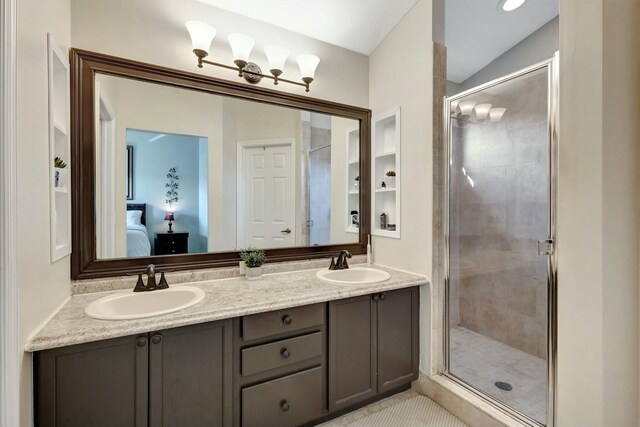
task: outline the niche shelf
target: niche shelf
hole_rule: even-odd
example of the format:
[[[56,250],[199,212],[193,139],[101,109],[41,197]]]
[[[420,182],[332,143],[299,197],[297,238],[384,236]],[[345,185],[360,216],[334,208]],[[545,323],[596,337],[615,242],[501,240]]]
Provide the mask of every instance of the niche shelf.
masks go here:
[[[354,224],[352,218],[353,212],[357,212],[359,221],[360,208],[359,207],[360,182],[355,179],[360,175],[359,138],[359,127],[353,127],[346,130],[346,156],[347,162],[346,184],[346,212],[345,231],[351,233],[359,234],[359,226]]]
[[[70,163],[69,110],[69,71],[68,56],[62,50],[49,33],[48,36],[48,97],[49,123],[50,215],[50,252],[51,262],[57,261],[71,253],[71,224]],[[54,168],[54,161],[57,156],[68,165],[62,169]]]
[[[371,165],[372,183],[372,234],[376,236],[395,238],[400,238],[400,144],[401,140],[400,125],[400,106],[386,112],[374,116],[372,133],[373,141]],[[384,212],[387,217],[387,224],[395,225],[395,229],[381,227],[381,216]],[[385,175],[389,171],[394,171],[397,175],[391,178]],[[385,187],[381,186],[384,181]]]

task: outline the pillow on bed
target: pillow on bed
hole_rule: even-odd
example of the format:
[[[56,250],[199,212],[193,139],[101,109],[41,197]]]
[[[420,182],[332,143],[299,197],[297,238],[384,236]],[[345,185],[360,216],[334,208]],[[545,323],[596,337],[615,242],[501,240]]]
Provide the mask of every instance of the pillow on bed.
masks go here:
[[[138,210],[131,210],[126,212],[127,216],[126,217],[126,221],[127,225],[141,225],[141,221],[142,211]]]

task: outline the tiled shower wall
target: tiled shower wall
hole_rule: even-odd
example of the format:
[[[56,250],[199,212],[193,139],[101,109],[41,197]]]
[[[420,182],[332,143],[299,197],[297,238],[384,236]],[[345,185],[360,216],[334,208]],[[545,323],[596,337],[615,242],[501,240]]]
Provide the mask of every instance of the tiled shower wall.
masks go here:
[[[450,197],[450,327],[459,325],[521,350],[542,358],[546,357],[546,312],[547,302],[546,257],[537,256],[537,241],[547,237],[548,142],[546,73],[536,73],[506,84],[490,93],[479,94],[479,102],[489,102],[498,107],[507,107],[507,112],[499,123],[467,123],[459,127],[452,127],[452,155]]]

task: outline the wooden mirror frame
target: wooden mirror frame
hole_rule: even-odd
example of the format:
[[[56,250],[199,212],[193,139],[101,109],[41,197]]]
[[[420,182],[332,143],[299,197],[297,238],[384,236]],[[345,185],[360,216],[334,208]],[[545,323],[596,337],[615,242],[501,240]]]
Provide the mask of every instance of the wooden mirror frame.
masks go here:
[[[97,259],[96,235],[95,172],[95,77],[97,73],[204,92],[274,105],[333,115],[360,121],[360,230],[358,243],[319,246],[294,247],[266,250],[268,262],[277,262],[329,257],[337,255],[344,248],[355,254],[366,254],[366,241],[370,228],[370,176],[371,110],[238,83],[207,76],[77,49],[71,49],[71,150],[72,208],[72,234],[71,275],[73,280],[117,276],[129,273],[139,273],[149,264],[154,264],[161,270],[173,269],[180,270],[236,266],[240,260],[238,251],[110,259]]]

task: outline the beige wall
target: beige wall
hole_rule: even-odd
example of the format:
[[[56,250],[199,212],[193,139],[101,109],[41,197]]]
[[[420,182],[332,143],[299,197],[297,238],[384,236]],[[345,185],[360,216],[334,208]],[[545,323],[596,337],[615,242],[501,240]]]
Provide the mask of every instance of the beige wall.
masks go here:
[[[375,262],[431,276],[432,200],[432,62],[431,0],[419,0],[370,56],[370,106],[374,115],[401,106],[401,151],[400,168],[401,190],[401,239],[373,237],[372,243]],[[421,347],[420,366],[423,371],[429,372],[430,324],[430,294],[428,286],[421,291]],[[419,46],[411,60],[411,69],[420,70],[419,76],[413,73],[407,73],[407,46]]]
[[[47,76],[47,32],[50,32],[62,49],[67,49],[70,43],[69,20],[69,0],[22,0],[18,2],[17,89],[17,131],[18,149],[17,153],[18,189],[18,268],[20,340],[23,346],[29,338],[68,297],[70,290],[69,282],[70,272],[69,256],[53,264],[50,260],[49,175],[48,85]],[[21,426],[32,425],[32,356],[25,353],[22,360],[20,393],[21,409]]]
[[[225,37],[232,32],[245,32],[257,41],[251,59],[262,66],[264,72],[268,66],[263,50],[266,44],[281,44],[290,48],[291,54],[283,76],[297,81],[299,74],[294,58],[297,54],[313,53],[322,58],[309,96],[366,107],[368,103],[368,60],[366,56],[263,23],[214,8],[192,0],[71,0],[71,36],[72,46],[165,66],[242,82],[235,72],[215,67],[197,68],[189,37],[184,25],[186,21],[194,19],[206,21],[219,31],[212,47],[212,59],[225,63],[232,63],[231,52]],[[266,81],[261,86],[277,90],[305,94],[304,89],[297,86],[282,84],[275,86]]]
[[[640,114],[638,78],[640,74],[640,37],[637,24],[640,20],[640,4],[634,0],[593,0],[582,2],[560,0],[561,102],[558,247],[559,251],[558,364],[558,426],[638,426],[638,237],[639,229],[638,190],[639,138],[638,118]]]

